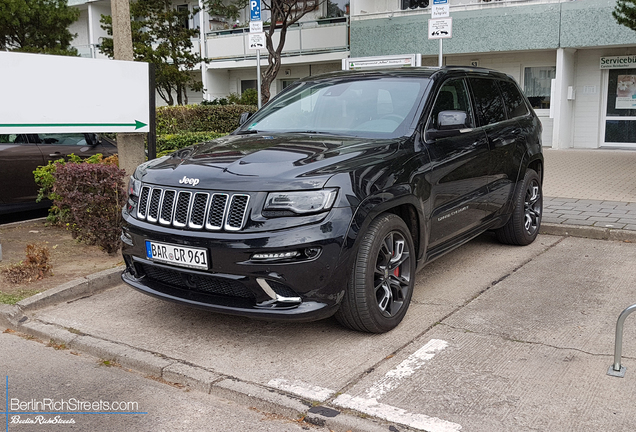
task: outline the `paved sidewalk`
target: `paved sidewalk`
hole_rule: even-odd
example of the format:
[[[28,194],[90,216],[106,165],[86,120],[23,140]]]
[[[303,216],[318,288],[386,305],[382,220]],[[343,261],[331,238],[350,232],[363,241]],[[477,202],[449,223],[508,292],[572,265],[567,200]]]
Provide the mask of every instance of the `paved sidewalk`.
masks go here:
[[[544,180],[544,206],[543,223],[606,228],[617,230],[636,231],[636,151],[624,150],[606,150],[602,149],[586,150],[577,149],[565,150],[544,149],[546,172]]]

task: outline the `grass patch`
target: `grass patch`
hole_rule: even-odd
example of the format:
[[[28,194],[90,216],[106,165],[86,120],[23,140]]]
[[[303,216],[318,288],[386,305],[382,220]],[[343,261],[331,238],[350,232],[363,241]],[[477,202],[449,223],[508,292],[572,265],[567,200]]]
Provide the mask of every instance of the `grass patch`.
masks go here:
[[[22,300],[36,294],[40,291],[26,290],[20,290],[17,292],[12,294],[8,294],[0,291],[0,304],[4,304],[13,305]]]

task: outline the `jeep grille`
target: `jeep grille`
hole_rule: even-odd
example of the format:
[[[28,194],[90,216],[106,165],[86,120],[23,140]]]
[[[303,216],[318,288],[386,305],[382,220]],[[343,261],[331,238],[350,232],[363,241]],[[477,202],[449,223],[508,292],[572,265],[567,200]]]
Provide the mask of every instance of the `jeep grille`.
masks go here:
[[[136,217],[141,220],[166,226],[173,226],[178,228],[216,230],[237,231],[243,228],[246,218],[250,195],[244,194],[236,194],[197,192],[183,190],[165,189],[158,187],[142,186]]]

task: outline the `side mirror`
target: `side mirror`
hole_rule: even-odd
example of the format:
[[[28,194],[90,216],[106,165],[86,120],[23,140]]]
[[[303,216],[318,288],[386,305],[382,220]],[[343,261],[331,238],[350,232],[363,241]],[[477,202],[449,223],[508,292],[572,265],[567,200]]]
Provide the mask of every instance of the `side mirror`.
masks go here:
[[[473,129],[466,123],[468,115],[465,111],[453,110],[439,112],[437,119],[437,123],[438,129],[428,129],[426,132],[426,138],[432,140],[440,138],[446,138],[456,136],[471,130]]]
[[[101,136],[97,134],[91,133],[84,134],[87,143],[92,146],[96,145],[101,143]]]
[[[441,130],[459,129],[466,128],[466,124],[467,114],[465,111],[451,110],[443,111],[438,114],[438,129]]]
[[[252,114],[248,112],[245,112],[241,114],[239,121],[239,125],[242,125],[247,122],[247,121],[252,115]]]

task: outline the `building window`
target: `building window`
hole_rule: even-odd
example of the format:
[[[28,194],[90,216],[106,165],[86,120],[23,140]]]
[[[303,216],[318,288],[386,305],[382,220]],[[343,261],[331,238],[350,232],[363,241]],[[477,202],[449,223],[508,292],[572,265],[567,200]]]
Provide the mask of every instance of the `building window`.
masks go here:
[[[429,0],[401,0],[401,9],[404,10],[410,9],[425,8],[429,6]]]
[[[524,92],[534,109],[550,109],[551,80],[556,77],[556,66],[549,66],[545,67],[526,67],[524,71]]]
[[[177,5],[177,10],[178,12],[181,16],[181,20],[182,20],[181,24],[183,28],[188,29],[190,28],[189,24],[189,8],[187,4],[183,5]]]
[[[241,94],[242,94],[248,89],[257,89],[257,80],[241,80]]]

